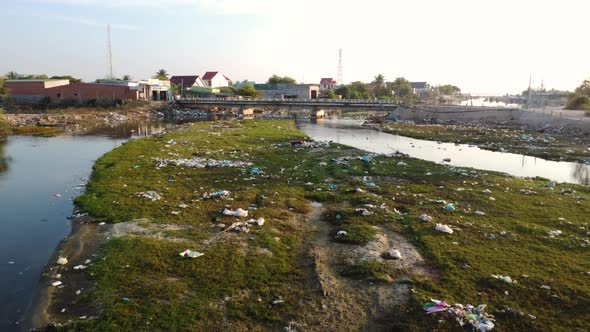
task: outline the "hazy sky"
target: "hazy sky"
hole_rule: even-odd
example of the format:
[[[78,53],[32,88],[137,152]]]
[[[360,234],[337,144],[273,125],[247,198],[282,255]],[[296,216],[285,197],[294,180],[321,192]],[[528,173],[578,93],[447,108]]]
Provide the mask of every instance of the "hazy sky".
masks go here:
[[[590,75],[589,0],[571,0],[414,0],[410,1],[378,0],[350,1],[346,0],[21,0],[0,0],[0,26],[3,32],[0,55],[0,74],[12,70],[25,74],[69,74],[91,80],[107,75],[107,23],[111,24],[114,74],[129,74],[137,79],[150,77],[160,67],[175,75],[201,74],[209,70],[220,70],[235,81],[244,79],[264,81],[272,74],[287,75],[308,83],[318,83],[321,77],[337,77],[338,48],[343,48],[343,78],[345,83],[357,80],[369,82],[380,72],[389,80],[403,76],[412,81],[427,81],[433,85],[449,83],[457,85],[465,92],[502,94],[519,92],[527,88],[530,72],[536,86],[543,80],[547,88],[572,90]]]

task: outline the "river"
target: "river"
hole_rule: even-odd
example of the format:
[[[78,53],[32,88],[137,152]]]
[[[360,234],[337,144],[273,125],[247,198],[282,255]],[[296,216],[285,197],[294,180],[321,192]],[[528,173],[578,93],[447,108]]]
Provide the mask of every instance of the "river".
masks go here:
[[[88,128],[84,133],[68,134],[51,138],[24,136],[11,136],[4,142],[0,142],[0,228],[0,331],[18,331],[26,311],[30,306],[36,286],[43,268],[59,242],[71,232],[71,226],[68,219],[73,210],[73,199],[85,189],[83,185],[90,175],[93,163],[97,158],[133,137],[140,137],[164,130],[166,125],[157,123],[127,123],[120,126]],[[328,119],[315,122],[299,122],[300,130],[317,140],[328,140],[377,153],[390,153],[397,149],[414,157],[441,163],[444,158],[452,158],[448,164],[504,172],[517,176],[542,176],[558,181],[589,184],[590,166],[564,162],[552,162],[537,158],[514,154],[488,151],[474,147],[414,139],[380,132],[362,127],[360,120],[338,119]]]
[[[127,123],[122,125],[111,127],[96,127],[75,135],[69,134],[48,138],[25,136],[9,136],[6,141],[0,143],[0,210],[2,214],[0,221],[0,331],[18,331],[27,309],[30,305],[39,279],[43,269],[58,243],[70,233],[71,227],[68,217],[73,213],[73,199],[84,190],[83,184],[90,175],[93,163],[102,155],[125,142],[132,137],[140,137],[160,130],[165,127],[159,124]]]
[[[444,158],[450,158],[449,165],[482,169],[507,173],[514,176],[525,177],[541,176],[556,181],[590,185],[590,166],[577,163],[548,161],[540,158],[511,153],[497,152],[482,149],[464,144],[445,143],[416,139],[380,132],[370,128],[362,127],[362,120],[344,119],[325,119],[312,122],[298,122],[299,129],[316,140],[327,140],[376,153],[391,153],[397,150],[416,158],[442,163]]]

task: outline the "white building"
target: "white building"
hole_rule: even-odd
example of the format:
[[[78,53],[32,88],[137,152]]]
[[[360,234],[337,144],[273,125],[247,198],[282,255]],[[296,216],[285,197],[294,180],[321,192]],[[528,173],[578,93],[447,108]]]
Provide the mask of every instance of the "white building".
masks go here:
[[[228,87],[232,85],[232,82],[228,77],[217,71],[211,71],[205,73],[202,78],[203,82],[209,87],[213,88]]]

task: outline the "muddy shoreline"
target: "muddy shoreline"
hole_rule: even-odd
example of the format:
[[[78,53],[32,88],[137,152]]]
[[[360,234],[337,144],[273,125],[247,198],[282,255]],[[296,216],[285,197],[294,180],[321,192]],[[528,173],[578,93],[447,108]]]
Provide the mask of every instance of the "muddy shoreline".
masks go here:
[[[72,232],[58,244],[45,267],[37,285],[33,301],[25,316],[23,327],[24,331],[39,329],[43,330],[50,325],[62,324],[74,319],[79,319],[84,316],[90,318],[96,314],[99,309],[84,300],[85,294],[90,292],[94,287],[94,283],[87,276],[85,269],[74,269],[75,266],[82,265],[86,267],[90,266],[97,257],[97,252],[100,246],[106,242],[112,228],[110,224],[99,225],[94,218],[87,216],[72,219]],[[67,258],[68,263],[60,266],[56,263],[60,256]],[[56,287],[51,284],[59,280],[61,285]]]

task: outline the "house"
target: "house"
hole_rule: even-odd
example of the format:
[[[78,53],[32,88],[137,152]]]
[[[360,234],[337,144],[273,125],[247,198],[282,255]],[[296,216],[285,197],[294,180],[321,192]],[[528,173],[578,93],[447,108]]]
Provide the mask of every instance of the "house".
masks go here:
[[[426,93],[429,88],[429,84],[428,86],[427,82],[410,82],[413,94],[422,94]]]
[[[173,97],[170,81],[167,80],[151,79],[139,81],[139,100],[164,101],[172,101]]]
[[[202,78],[203,82],[209,87],[214,88],[224,87],[228,87],[232,85],[232,82],[228,77],[217,71],[209,71],[204,74]]]
[[[170,82],[178,86],[182,89],[186,89],[194,86],[199,87],[204,87],[208,86],[204,82],[199,75],[194,75],[196,76],[173,76],[170,78]]]
[[[323,91],[333,91],[336,85],[336,81],[332,78],[321,78],[320,83],[320,90]]]
[[[31,103],[37,103],[47,98],[51,101],[73,100],[80,101],[84,101],[100,99],[123,100],[138,99],[138,92],[127,85],[119,85],[95,83],[80,83],[70,84],[70,81],[66,79],[20,79],[18,80],[9,80],[5,81],[5,86],[10,97],[18,102]]]
[[[300,84],[280,83],[275,84],[255,84],[254,87],[257,91],[262,92],[263,98],[296,99],[317,99],[319,95],[319,85],[315,84]]]

